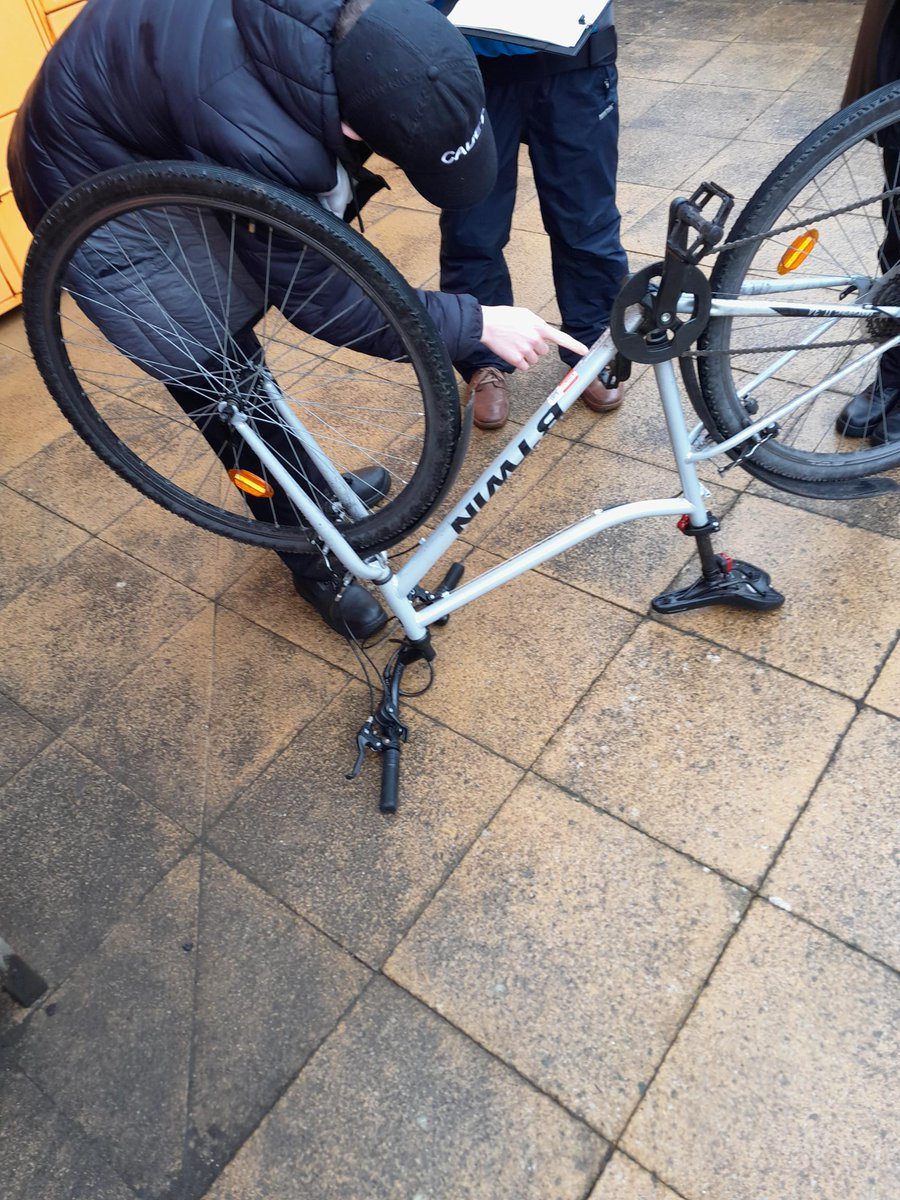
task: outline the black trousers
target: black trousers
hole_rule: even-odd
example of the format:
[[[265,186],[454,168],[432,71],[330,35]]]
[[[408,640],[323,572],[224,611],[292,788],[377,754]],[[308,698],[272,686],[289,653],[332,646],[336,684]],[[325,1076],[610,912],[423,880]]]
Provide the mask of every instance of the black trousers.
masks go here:
[[[222,419],[209,416],[210,396],[210,380],[217,377],[218,369],[211,366],[208,374],[201,373],[165,386],[184,413],[191,418],[223,465],[223,470],[240,467],[265,479],[266,471],[256,454]],[[328,492],[325,481],[307,454],[288,439],[283,431],[281,419],[269,400],[258,393],[253,400],[254,414],[265,425],[267,442],[275,454],[284,462],[297,464],[298,484],[308,480],[310,494]],[[243,494],[253,518],[288,526],[298,524],[293,504],[277,489],[272,498],[259,498]],[[229,359],[236,364],[246,363],[248,381],[254,378],[263,359],[263,351],[250,325],[233,336]],[[276,551],[284,564],[296,576],[315,579],[327,579],[330,572],[322,556],[315,553],[301,554]]]
[[[534,78],[485,78],[487,106],[498,151],[498,178],[493,192],[483,203],[468,209],[441,213],[441,290],[474,295],[483,306],[513,304],[513,289],[503,251],[509,240],[517,187],[519,144],[528,144],[544,227],[550,239],[553,278],[564,331],[589,344],[608,326],[611,307],[627,271],[627,259],[620,241],[620,216],[615,202],[619,120],[616,67],[612,61]],[[483,346],[476,354],[454,364],[466,380],[480,367],[493,366],[509,372],[510,366]],[[571,351],[560,350],[560,357],[570,365],[578,359]]]

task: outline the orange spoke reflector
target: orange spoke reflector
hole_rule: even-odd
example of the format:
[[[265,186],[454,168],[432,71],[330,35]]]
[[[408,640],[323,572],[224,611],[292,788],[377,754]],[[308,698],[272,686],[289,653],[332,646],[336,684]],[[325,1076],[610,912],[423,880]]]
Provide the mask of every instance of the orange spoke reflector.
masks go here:
[[[792,271],[802,264],[817,244],[819,236],[817,229],[810,229],[805,233],[798,236],[781,258],[777,268],[778,274],[783,275]]]
[[[270,497],[274,495],[274,490],[272,486],[254,473],[236,468],[228,469],[228,475],[237,488],[254,497]]]

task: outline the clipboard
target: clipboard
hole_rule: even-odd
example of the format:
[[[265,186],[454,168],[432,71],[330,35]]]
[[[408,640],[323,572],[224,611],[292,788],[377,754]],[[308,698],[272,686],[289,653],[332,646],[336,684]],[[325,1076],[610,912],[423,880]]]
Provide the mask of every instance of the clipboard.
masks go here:
[[[436,5],[462,34],[522,45],[534,49],[569,55],[577,54],[595,29],[598,20],[611,4],[612,0],[524,0],[444,0]]]

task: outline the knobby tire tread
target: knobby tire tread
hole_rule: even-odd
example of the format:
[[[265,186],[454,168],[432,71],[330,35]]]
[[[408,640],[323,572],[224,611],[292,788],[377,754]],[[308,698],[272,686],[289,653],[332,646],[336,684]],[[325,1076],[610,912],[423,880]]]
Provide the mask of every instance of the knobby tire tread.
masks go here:
[[[900,81],[885,87],[833,115],[814,130],[775,167],[746,204],[726,238],[729,242],[765,234],[784,212],[790,200],[834,158],[887,125],[900,120]],[[702,397],[697,413],[719,440],[726,440],[751,423],[732,390],[728,358],[729,318],[713,318],[699,341],[698,373]],[[833,453],[826,455],[763,444],[742,465],[752,474],[757,463],[768,474],[800,481],[824,482],[861,477],[890,469],[900,463],[900,444],[890,443],[855,463],[847,462],[847,454]],[[721,251],[710,277],[713,297],[737,295],[757,244]],[[740,457],[740,447],[729,453],[734,460]]]
[[[23,284],[23,313],[30,346],[48,390],[75,430],[110,468],[144,495],[175,514],[209,531],[254,545],[286,552],[306,552],[312,545],[303,530],[266,529],[247,516],[238,527],[223,511],[195,497],[184,500],[159,486],[159,476],[113,434],[82,389],[59,336],[59,265],[87,232],[128,203],[152,199],[155,203],[230,202],[259,209],[257,214],[315,234],[332,252],[332,258],[345,259],[357,278],[379,294],[386,309],[401,319],[411,349],[415,350],[422,385],[421,400],[429,415],[421,460],[429,459],[426,470],[417,470],[409,485],[358,525],[342,526],[342,533],[358,552],[375,552],[394,546],[422,523],[431,512],[450,471],[460,430],[459,399],[447,353],[434,325],[414,291],[387,259],[352,229],[304,197],[230,169],[175,163],[137,165],[104,172],[67,193],[50,211],[36,231],[25,265]]]

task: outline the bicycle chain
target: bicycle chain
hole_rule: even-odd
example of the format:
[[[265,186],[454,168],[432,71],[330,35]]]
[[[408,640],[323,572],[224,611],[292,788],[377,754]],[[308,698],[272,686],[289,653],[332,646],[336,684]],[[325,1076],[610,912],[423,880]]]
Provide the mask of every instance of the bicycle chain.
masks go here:
[[[896,187],[861,200],[857,199],[848,205],[809,217],[803,220],[755,235],[731,241],[711,249],[708,253],[720,254],[747,245],[756,243],[801,229],[806,229],[824,219],[856,210],[863,206],[900,195],[900,187]],[[777,346],[713,351],[693,350],[683,356],[693,358],[710,357],[716,354],[727,354],[731,357],[741,355],[767,353],[784,353],[798,350],[796,343]],[[871,338],[828,342],[817,342],[809,347],[817,350],[871,345]]]
[[[872,338],[859,339],[833,342],[815,342],[806,347],[798,347],[796,342],[779,346],[761,347],[755,347],[743,349],[732,349],[712,351],[689,351],[681,357],[707,357],[717,354],[726,354],[730,357],[750,354],[773,353],[800,352],[805,348],[817,350],[858,346],[872,344]]]
[[[863,206],[900,195],[900,187],[895,187],[862,200],[858,199],[845,206],[808,217],[803,220],[755,235],[728,242],[709,251],[718,254],[794,231],[807,228],[822,220],[856,210]]]

